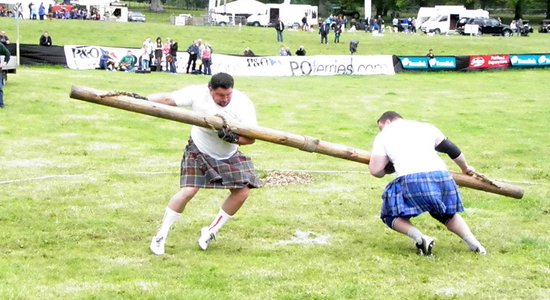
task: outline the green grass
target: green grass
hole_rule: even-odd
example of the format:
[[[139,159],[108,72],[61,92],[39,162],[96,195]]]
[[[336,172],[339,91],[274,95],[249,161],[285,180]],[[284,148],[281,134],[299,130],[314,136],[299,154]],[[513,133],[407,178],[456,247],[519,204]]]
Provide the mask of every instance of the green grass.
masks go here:
[[[262,178],[277,170],[301,170],[309,174],[313,181],[307,185],[269,186],[256,190],[234,220],[223,228],[219,238],[206,253],[198,250],[195,243],[199,228],[209,222],[226,194],[222,191],[201,191],[172,232],[167,245],[167,256],[160,258],[148,254],[148,241],[158,226],[168,199],[178,188],[178,163],[190,126],[69,99],[71,84],[110,90],[125,90],[146,94],[206,81],[206,77],[162,74],[149,75],[23,67],[10,77],[6,92],[7,108],[0,112],[0,221],[3,230],[0,236],[0,298],[17,299],[125,299],[189,298],[270,299],[458,298],[462,299],[513,298],[548,299],[550,270],[548,202],[549,142],[545,122],[550,110],[545,93],[526,92],[540,88],[533,80],[547,81],[550,76],[547,70],[475,73],[409,74],[379,77],[333,77],[329,86],[326,78],[237,78],[237,86],[254,98],[261,126],[312,136],[368,150],[377,130],[374,121],[383,110],[396,109],[407,117],[436,123],[463,149],[473,166],[492,178],[509,181],[525,189],[525,198],[517,200],[462,188],[467,209],[464,216],[490,253],[487,257],[478,257],[469,252],[461,241],[425,215],[415,221],[426,232],[437,237],[436,255],[432,260],[416,256],[410,240],[387,229],[378,218],[381,191],[389,179],[377,180],[369,176],[364,165],[259,141],[242,150],[253,158]],[[277,245],[280,241],[289,240],[297,229],[330,236],[329,246]]]
[[[408,118],[434,122],[462,149],[473,166],[491,178],[506,181],[526,189],[521,201],[469,189],[461,189],[466,207],[464,217],[490,253],[480,258],[440,225],[425,214],[414,221],[423,231],[438,238],[434,258],[418,257],[410,240],[386,228],[378,218],[381,192],[391,178],[376,179],[367,174],[365,165],[259,141],[241,149],[253,159],[262,179],[278,170],[302,171],[312,179],[310,184],[266,187],[254,191],[236,218],[225,226],[207,252],[200,251],[196,245],[199,229],[210,222],[227,193],[222,191],[201,190],[170,234],[164,258],[149,254],[148,245],[161,220],[166,202],[178,188],[179,161],[191,126],[69,99],[72,84],[105,90],[130,91],[145,95],[207,81],[205,76],[67,70],[59,67],[20,67],[10,78],[5,90],[6,107],[0,114],[0,299],[352,299],[550,299],[549,151],[547,121],[550,111],[545,82],[550,80],[548,69],[498,72],[399,74],[395,76],[354,76],[270,78],[238,77],[235,84],[255,101],[260,126],[311,136],[369,151],[377,129],[375,121],[384,110],[395,109]],[[203,36],[213,41],[219,53],[238,53],[247,40],[258,53],[272,54],[278,47],[271,29],[251,28],[183,28],[160,24],[121,24],[51,21],[54,43],[119,46],[139,45],[145,36],[160,34],[185,40]],[[428,46],[447,54],[529,52],[547,52],[549,36],[535,34],[529,38],[467,37],[438,37],[387,35],[381,40],[362,34],[361,54],[396,53],[423,54]],[[346,50],[346,45],[319,47],[316,34],[289,32],[284,37],[305,44],[309,50],[332,54]],[[279,245],[280,241],[289,240],[297,229],[330,236],[329,245]],[[37,21],[22,24],[22,42],[33,42],[42,25]],[[1,19],[0,26],[13,33],[9,20]],[[458,169],[447,160],[452,171]]]

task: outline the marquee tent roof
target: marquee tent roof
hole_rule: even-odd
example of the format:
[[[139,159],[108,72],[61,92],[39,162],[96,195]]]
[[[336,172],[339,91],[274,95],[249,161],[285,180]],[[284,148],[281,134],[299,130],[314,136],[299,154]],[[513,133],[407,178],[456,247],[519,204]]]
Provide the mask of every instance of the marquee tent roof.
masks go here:
[[[267,6],[263,3],[255,0],[235,0],[237,1],[230,2],[225,5],[221,5],[214,8],[214,12],[218,13],[239,14],[245,14],[249,15],[258,13],[265,12]]]

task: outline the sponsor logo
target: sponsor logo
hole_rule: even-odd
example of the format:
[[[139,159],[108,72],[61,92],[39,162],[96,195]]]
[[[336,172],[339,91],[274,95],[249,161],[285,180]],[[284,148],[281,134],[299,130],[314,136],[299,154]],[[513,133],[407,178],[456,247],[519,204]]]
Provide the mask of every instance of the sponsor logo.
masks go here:
[[[547,56],[543,55],[513,55],[515,56],[511,56],[510,60],[512,65],[514,66],[521,67],[527,67],[546,66],[550,65],[550,60]]]
[[[475,57],[471,59],[470,64],[471,67],[480,67],[484,65],[485,63],[485,59],[482,57]]]
[[[405,69],[411,69],[428,68],[428,59],[423,57],[420,58],[416,57],[403,57],[405,58],[401,58],[401,60],[402,64]]]
[[[430,65],[430,67],[434,68],[443,69],[447,69],[456,68],[456,61],[454,57],[441,58],[437,57],[429,61]]]
[[[331,74],[340,75],[369,74],[369,75],[378,74],[386,74],[386,66],[382,64],[354,64],[351,61],[349,64],[341,63],[318,63],[315,61],[289,61],[292,76],[313,75],[320,75],[324,74],[327,75]]]
[[[476,56],[470,57],[470,63],[469,68],[479,68],[481,69],[486,68],[502,68],[510,66],[510,57],[507,55],[488,55],[486,56]]]

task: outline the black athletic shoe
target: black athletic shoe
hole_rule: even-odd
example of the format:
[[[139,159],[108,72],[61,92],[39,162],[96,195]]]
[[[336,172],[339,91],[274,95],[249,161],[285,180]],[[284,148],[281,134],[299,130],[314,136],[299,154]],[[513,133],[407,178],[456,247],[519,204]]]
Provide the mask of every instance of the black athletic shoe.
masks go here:
[[[422,243],[420,244],[416,243],[417,251],[418,249],[418,254],[422,256],[431,256],[432,254],[432,250],[435,243],[434,239],[431,237],[425,235],[423,236],[422,237]]]

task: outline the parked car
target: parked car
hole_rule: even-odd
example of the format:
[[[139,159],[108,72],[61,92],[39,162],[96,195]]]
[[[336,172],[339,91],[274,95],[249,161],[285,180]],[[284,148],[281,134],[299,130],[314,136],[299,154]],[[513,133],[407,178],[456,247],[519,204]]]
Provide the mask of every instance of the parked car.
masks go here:
[[[466,26],[469,25],[477,25],[480,29],[484,22],[487,18],[471,18],[467,17],[465,18],[461,18],[457,24],[457,31],[458,33],[463,35],[468,34],[470,34],[466,32]],[[481,32],[482,31],[478,32],[481,33]]]
[[[131,22],[146,22],[146,18],[144,14],[140,12],[129,12],[128,15],[128,21]]]
[[[550,33],[550,19],[543,19],[545,20],[541,20],[539,29],[539,33]]]
[[[464,34],[464,28],[465,26],[471,18],[469,17],[461,17],[457,23],[456,28],[457,33],[462,34]]]
[[[465,25],[461,27],[461,29],[456,28],[460,34],[465,34],[464,29],[466,25],[478,25],[478,34],[485,34],[507,36],[511,36],[513,33],[512,29],[509,26],[502,23],[498,20],[494,18],[471,18],[466,21]]]

